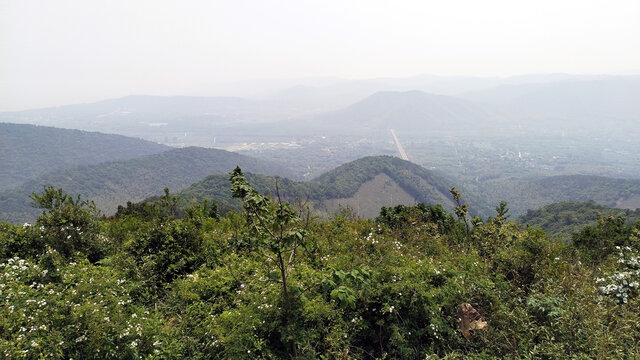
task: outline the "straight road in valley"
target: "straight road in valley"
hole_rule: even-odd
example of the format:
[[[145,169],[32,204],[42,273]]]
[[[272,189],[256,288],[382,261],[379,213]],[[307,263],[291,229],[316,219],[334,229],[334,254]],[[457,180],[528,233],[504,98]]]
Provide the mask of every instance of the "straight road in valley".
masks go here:
[[[394,130],[395,129],[390,129],[390,131],[393,137],[395,143],[402,159],[407,161],[409,160],[407,155],[404,149],[400,143],[398,139]]]

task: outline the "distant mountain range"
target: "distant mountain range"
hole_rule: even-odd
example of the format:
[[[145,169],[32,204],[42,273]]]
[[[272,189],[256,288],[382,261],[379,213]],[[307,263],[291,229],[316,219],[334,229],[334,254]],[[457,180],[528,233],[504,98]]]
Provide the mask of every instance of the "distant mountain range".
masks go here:
[[[333,83],[321,84],[308,84],[304,82],[297,85],[290,86],[274,93],[270,98],[275,100],[302,106],[321,111],[330,111],[348,106],[378,92],[403,92],[415,90],[432,94],[445,95],[457,97],[463,94],[493,89],[502,86],[552,83],[570,80],[591,80],[605,78],[605,76],[558,74],[542,74],[507,77],[483,77],[423,75],[401,78],[382,78],[351,80],[334,79]]]
[[[0,219],[15,222],[32,220],[39,214],[39,210],[31,207],[28,196],[33,192],[40,193],[44,186],[51,185],[73,195],[80,194],[86,199],[94,200],[100,209],[108,214],[114,212],[117,206],[128,201],[138,201],[161,192],[166,186],[173,191],[177,191],[211,174],[226,174],[238,165],[250,171],[264,174],[288,176],[290,172],[281,165],[222,150],[190,147],[181,149],[176,149],[128,160],[116,161],[47,173],[10,190],[0,191]]]
[[[512,115],[527,118],[549,119],[556,120],[578,120],[582,123],[591,119],[622,120],[637,120],[640,116],[640,76],[625,76],[623,77],[610,77],[582,80],[570,79],[548,83],[503,85],[492,89],[468,93],[460,96],[473,101],[490,105],[508,112]]]
[[[454,136],[462,129],[472,133],[479,131],[488,133],[518,127],[541,132],[582,131],[586,125],[590,133],[597,135],[603,121],[613,124],[606,131],[617,130],[616,135],[639,134],[634,125],[640,115],[640,76],[580,76],[559,74],[507,78],[486,78],[422,76],[402,79],[376,79],[338,82],[332,85],[292,87],[260,100],[234,97],[146,96],[130,96],[93,103],[23,111],[0,113],[0,121],[46,125],[116,133],[179,146],[193,145],[214,147],[221,143],[273,141],[325,131],[337,134],[360,134],[362,130],[393,127],[427,135],[445,131]]]
[[[379,92],[341,110],[316,117],[312,121],[341,129],[348,129],[354,132],[373,129],[382,130],[393,128],[398,130],[411,131],[422,133],[448,131],[475,126],[476,124],[492,122],[497,125],[506,123],[506,118],[500,114],[483,105],[449,96],[430,94],[415,90],[404,92]]]
[[[176,120],[185,122],[191,118],[200,119],[205,118],[209,120],[221,123],[229,119],[236,120],[245,118],[263,110],[265,104],[252,100],[234,97],[159,96],[131,95],[125,97],[100,101],[94,103],[66,105],[57,107],[2,113],[0,119],[12,119],[19,123],[30,122],[36,122],[40,124],[64,126],[83,126],[89,128],[99,128],[122,122],[119,120],[129,120],[129,122],[136,122],[146,120],[153,122],[169,121]]]
[[[204,145],[211,146],[215,144],[215,139],[225,128],[241,126],[247,132],[251,125],[271,121],[276,121],[298,114],[298,110],[273,101],[262,101],[230,97],[157,96],[134,95],[86,104],[79,104],[14,112],[0,113],[0,122],[24,123],[114,133],[146,139],[167,144],[183,146],[188,145]]]
[[[0,162],[2,169],[0,173],[0,190],[11,188],[36,177],[55,170],[65,169],[117,160],[128,159],[162,152],[171,149],[166,146],[139,139],[116,135],[22,124],[0,123]]]
[[[295,163],[297,174],[310,173],[315,160],[333,166],[366,154],[394,153],[390,129],[397,129],[400,139],[417,143],[416,158],[431,159],[430,137],[439,137],[436,147],[450,142],[444,162],[462,165],[457,151],[475,161],[473,147],[465,147],[466,142],[483,141],[489,134],[496,153],[486,153],[476,158],[483,175],[492,175],[494,165],[513,172],[497,173],[495,177],[466,174],[462,181],[477,192],[462,191],[476,214],[490,214],[500,200],[507,200],[514,216],[557,201],[593,201],[607,206],[632,209],[640,207],[640,180],[626,180],[584,175],[569,175],[541,178],[541,174],[572,172],[557,169],[552,159],[560,158],[562,167],[578,158],[584,164],[595,158],[604,163],[614,159],[620,167],[633,165],[634,139],[640,138],[640,76],[577,76],[559,75],[498,79],[418,77],[403,79],[379,79],[341,82],[331,85],[292,88],[261,100],[232,97],[185,97],[132,96],[93,103],[0,114],[0,120],[109,131],[138,136],[179,147],[196,143],[212,148],[223,142],[257,154],[264,151],[264,159],[300,159]],[[455,174],[437,174],[397,159],[375,156],[346,164],[309,182],[299,183],[283,179],[292,173],[283,165],[218,150],[195,148],[170,150],[166,146],[120,136],[38,126],[1,123],[0,128],[0,219],[13,219],[37,214],[28,205],[27,194],[41,191],[43,185],[62,187],[65,191],[94,199],[107,213],[126,201],[137,201],[161,192],[165,185],[176,192],[212,174],[210,181],[183,191],[192,198],[225,199],[205,187],[226,185],[226,173],[238,164],[247,172],[279,176],[289,198],[310,198],[316,210],[327,214],[342,206],[350,206],[363,216],[374,216],[383,204],[423,201],[452,207],[447,188],[458,185],[446,178]],[[532,148],[530,161],[511,168],[504,151],[514,151],[520,157],[520,148]],[[585,148],[564,148],[565,130],[578,142],[586,141]],[[264,183],[264,191],[271,191],[275,180],[255,175],[255,180]],[[546,140],[555,141],[553,152],[545,153]],[[516,133],[520,137],[508,144],[511,148],[501,147],[500,140],[513,140]],[[583,167],[577,172],[589,173],[591,169]],[[471,169],[475,163],[466,162],[466,169]],[[554,137],[544,137],[554,131]]]

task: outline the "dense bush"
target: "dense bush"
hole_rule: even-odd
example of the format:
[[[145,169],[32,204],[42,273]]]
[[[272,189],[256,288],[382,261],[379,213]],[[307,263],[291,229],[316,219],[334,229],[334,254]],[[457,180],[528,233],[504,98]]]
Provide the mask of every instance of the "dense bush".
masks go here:
[[[261,359],[344,359],[639,358],[640,321],[638,287],[640,226],[627,226],[622,219],[603,218],[600,223],[573,236],[574,243],[549,240],[543,231],[508,222],[506,204],[499,206],[495,217],[458,219],[438,206],[402,206],[383,209],[376,221],[357,219],[346,210],[325,221],[309,219],[290,205],[259,195],[237,171],[234,175],[234,194],[242,200],[245,211],[218,217],[206,206],[195,206],[175,220],[171,210],[177,200],[168,194],[152,205],[123,208],[117,218],[98,218],[89,205],[51,188],[36,197],[46,209],[35,225],[0,224],[0,358],[51,359]],[[472,320],[460,321],[470,313]]]

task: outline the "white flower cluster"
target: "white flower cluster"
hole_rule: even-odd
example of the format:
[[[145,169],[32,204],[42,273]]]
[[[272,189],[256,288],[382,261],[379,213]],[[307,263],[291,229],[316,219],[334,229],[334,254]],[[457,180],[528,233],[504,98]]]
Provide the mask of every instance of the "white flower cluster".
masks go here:
[[[373,245],[379,244],[379,239],[374,238],[376,234],[380,236],[383,232],[383,230],[380,225],[377,225],[377,228],[370,228],[370,231],[363,241],[371,243]]]
[[[615,300],[620,304],[626,304],[630,298],[637,296],[640,290],[640,256],[636,251],[629,247],[615,247],[618,251],[618,263],[623,269],[607,276],[595,279],[599,290],[602,294]]]
[[[442,340],[442,337],[439,332],[438,328],[435,324],[431,323],[429,326],[430,331],[433,337],[439,340]]]
[[[370,232],[365,239],[366,242],[370,242],[373,245],[375,245],[379,243],[379,241],[374,237],[373,236],[373,232]]]

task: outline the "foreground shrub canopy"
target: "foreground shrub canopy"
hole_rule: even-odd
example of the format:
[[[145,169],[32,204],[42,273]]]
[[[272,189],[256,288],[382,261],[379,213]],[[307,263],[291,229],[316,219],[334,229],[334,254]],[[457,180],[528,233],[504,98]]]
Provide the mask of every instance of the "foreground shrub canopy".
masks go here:
[[[358,219],[346,210],[325,221],[314,219],[306,209],[261,196],[248,183],[239,168],[231,176],[234,196],[243,200],[244,211],[219,217],[209,204],[197,204],[175,220],[171,207],[177,201],[167,192],[160,202],[137,207],[138,211],[121,211],[116,218],[98,218],[91,204],[51,188],[33,198],[44,210],[36,224],[0,224],[0,357],[11,359],[169,359],[173,358],[212,359],[298,358],[302,359],[571,358],[640,358],[639,246],[640,226],[609,217],[573,235],[570,242],[551,241],[540,229],[524,228],[508,221],[506,204],[499,204],[495,217],[467,219],[467,208],[457,192],[457,212],[448,215],[440,206],[386,207],[375,221]]]

